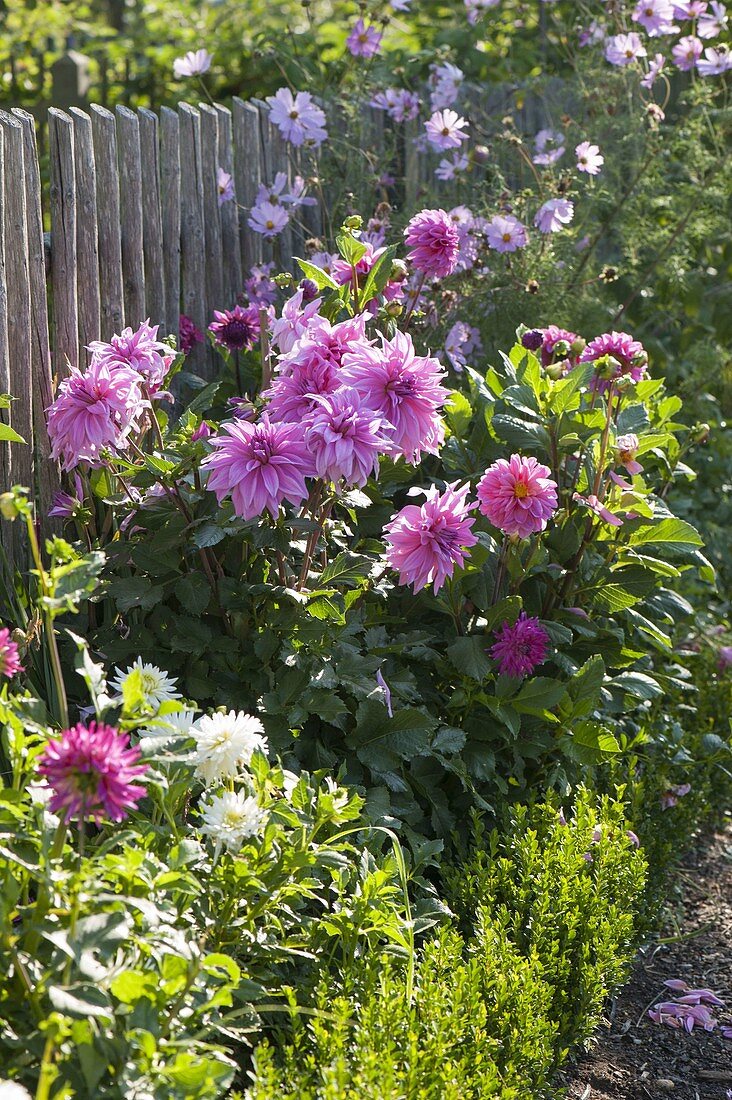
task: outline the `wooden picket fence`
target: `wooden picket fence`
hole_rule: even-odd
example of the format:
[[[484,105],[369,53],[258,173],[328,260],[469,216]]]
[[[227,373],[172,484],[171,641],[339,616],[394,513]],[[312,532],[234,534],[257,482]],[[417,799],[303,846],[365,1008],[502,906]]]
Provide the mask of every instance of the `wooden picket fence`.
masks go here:
[[[234,305],[251,265],[274,258],[279,269],[292,268],[292,255],[303,255],[304,236],[318,235],[335,195],[318,194],[323,203],[301,210],[303,224],[288,226],[273,246],[248,228],[247,215],[261,184],[283,171],[290,180],[302,168],[298,150],[287,147],[262,104],[234,99],[231,106],[179,103],[177,110],[164,107],[158,113],[118,106],[114,113],[100,106],[48,109],[45,171],[41,173],[35,118],[20,108],[0,112],[0,391],[14,397],[10,409],[0,413],[30,445],[0,445],[0,492],[12,484],[34,486],[44,515],[59,484],[59,471],[51,460],[44,416],[56,382],[68,372],[68,365],[85,365],[87,345],[149,318],[164,334],[177,332],[181,312],[205,330],[215,309]],[[408,208],[434,183],[434,165],[414,145],[418,124],[395,126],[377,111],[364,111],[360,123],[341,121],[349,170],[373,175],[384,162],[396,165]],[[515,105],[511,89],[479,89],[483,111],[497,120]],[[522,102],[519,124],[528,133],[546,123],[546,100],[536,96]],[[218,365],[208,345],[198,345],[189,363],[200,376],[212,376]],[[218,205],[217,168],[233,175],[236,201]],[[49,187],[41,185],[47,171]]]

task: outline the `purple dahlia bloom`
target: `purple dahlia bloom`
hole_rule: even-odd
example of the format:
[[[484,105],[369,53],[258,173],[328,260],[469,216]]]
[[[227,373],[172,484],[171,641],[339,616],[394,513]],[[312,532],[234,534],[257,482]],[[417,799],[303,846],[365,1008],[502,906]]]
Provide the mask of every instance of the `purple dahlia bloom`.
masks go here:
[[[173,358],[172,349],[157,339],[159,325],[151,326],[148,319],[140,324],[137,330],[127,327],[118,335],[114,335],[109,342],[93,341],[87,349],[92,353],[92,359],[105,364],[109,368],[127,367],[137,371],[143,381],[153,392],[162,384]]]
[[[361,397],[357,390],[344,387],[328,395],[314,397],[312,411],[305,422],[305,440],[313,457],[318,477],[328,481],[337,482],[343,479],[348,486],[363,486],[371,475],[377,476],[379,455],[387,450],[388,440],[384,430],[389,428],[383,419],[362,403]]]
[[[18,645],[12,639],[9,628],[2,628],[0,631],[0,678],[4,677],[10,679],[18,672],[23,671],[23,667],[19,659]]]
[[[181,351],[185,354],[189,354],[196,344],[204,340],[204,336],[193,320],[186,315],[181,314],[179,320],[179,342]]]
[[[415,594],[432,581],[436,593],[442,587],[446,579],[452,576],[456,565],[462,567],[468,551],[478,540],[471,529],[475,521],[469,514],[475,504],[466,500],[470,485],[459,486],[456,482],[447,486],[442,494],[435,486],[429,489],[425,503],[421,505],[408,505],[398,512],[384,528],[384,535],[387,546],[386,559],[389,565],[399,573],[399,583],[403,585],[412,584]]]
[[[260,336],[261,325],[258,306],[252,306],[244,307],[237,305],[231,310],[223,311],[214,310],[215,320],[209,326],[209,330],[213,333],[215,342],[231,351],[248,350],[255,345]]]
[[[532,673],[546,659],[549,643],[549,636],[537,617],[530,617],[523,610],[514,624],[505,621],[496,633],[496,641],[490,649],[490,655],[498,664],[500,674],[514,678],[521,678]]]
[[[477,492],[480,510],[492,524],[510,536],[517,536],[523,539],[544,530],[557,507],[557,484],[550,476],[550,470],[532,457],[526,458],[514,453],[509,460],[499,459],[485,472],[478,485]]]
[[[635,382],[639,382],[647,373],[648,357],[643,345],[627,333],[613,331],[597,337],[586,346],[580,358],[581,363],[596,363],[596,372],[592,387],[602,392],[608,389],[610,384],[627,375]]]
[[[412,218],[406,227],[405,234],[406,243],[409,250],[408,258],[418,270],[430,278],[446,278],[456,269],[460,248],[460,233],[458,227],[446,211],[438,210],[423,210]]]
[[[93,358],[85,373],[72,366],[69,376],[61,381],[54,401],[47,411],[48,430],[52,445],[51,457],[60,458],[63,469],[70,470],[82,461],[97,467],[101,462],[101,454],[104,449],[118,450],[123,448],[126,438],[132,430],[138,430],[137,418],[148,404],[141,395],[141,375],[129,366],[112,367],[106,360]]]

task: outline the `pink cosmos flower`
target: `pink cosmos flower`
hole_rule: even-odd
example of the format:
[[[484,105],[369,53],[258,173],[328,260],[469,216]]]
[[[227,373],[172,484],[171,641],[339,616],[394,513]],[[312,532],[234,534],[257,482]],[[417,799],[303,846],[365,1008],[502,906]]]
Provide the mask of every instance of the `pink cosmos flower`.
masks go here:
[[[266,201],[255,205],[251,208],[247,224],[256,232],[268,238],[276,236],[288,225],[290,218],[288,210],[282,205]]]
[[[204,335],[191,318],[185,315],[180,315],[179,322],[179,343],[181,351],[185,354],[190,353],[196,343],[204,341]]]
[[[470,25],[475,25],[483,12],[498,5],[501,0],[464,0],[467,14],[467,18]]]
[[[628,433],[617,438],[616,443],[616,462],[624,467],[630,475],[640,474],[643,470],[643,466],[636,459],[639,443],[638,437],[633,433]]]
[[[406,89],[394,88],[389,87],[376,94],[370,102],[370,106],[384,111],[393,119],[398,122],[402,122],[416,118],[419,112],[421,101],[417,94]]]
[[[689,71],[695,67],[704,49],[703,44],[699,38],[693,35],[689,35],[680,39],[672,48],[672,59],[677,68],[682,71]]]
[[[168,346],[157,339],[159,326],[151,326],[148,319],[140,324],[136,331],[127,326],[120,335],[114,335],[109,342],[94,341],[88,347],[93,359],[113,369],[120,367],[132,368],[139,374],[145,384],[154,391],[162,384],[172,359],[172,351]]]
[[[578,144],[575,150],[577,161],[577,170],[594,176],[599,174],[604,163],[604,158],[601,154],[598,146],[587,141]]]
[[[673,25],[674,13],[672,0],[639,0],[632,14],[632,19],[643,27],[650,37],[655,37],[673,32],[679,29]]]
[[[441,494],[436,486],[428,489],[426,502],[421,505],[407,505],[391,519],[384,529],[384,537],[387,544],[386,559],[389,565],[399,573],[399,584],[412,585],[415,594],[432,581],[436,593],[453,573],[456,565],[462,567],[467,556],[466,551],[478,541],[471,529],[475,521],[469,514],[474,504],[466,500],[470,485],[459,486],[457,482],[447,486]]]
[[[565,137],[561,132],[550,129],[540,129],[536,135],[534,141],[535,152],[532,159],[534,164],[542,166],[550,166],[560,159],[565,151]]]
[[[88,726],[81,723],[62,731],[59,738],[49,740],[39,758],[38,772],[43,775],[54,792],[48,807],[53,813],[61,813],[66,820],[73,817],[100,823],[106,818],[116,822],[122,821],[146,794],[145,787],[136,783],[147,771],[147,764],[138,764],[141,749],[130,746],[129,735],[110,726],[92,721]]]
[[[536,215],[534,221],[535,226],[543,233],[554,233],[560,231],[572,222],[574,215],[574,204],[570,201],[563,198],[556,198],[547,201],[541,206]]]
[[[532,457],[526,458],[514,453],[509,460],[498,459],[485,473],[478,484],[477,493],[480,510],[492,524],[508,535],[523,538],[544,530],[557,507],[557,484],[550,476],[550,470]]]
[[[431,278],[443,278],[450,275],[455,269],[460,245],[460,233],[447,213],[443,209],[421,211],[410,220],[405,230],[406,243],[409,250],[408,258],[420,272]]]
[[[643,88],[650,89],[665,66],[665,59],[662,53],[656,53],[653,58],[649,63],[649,68],[647,73],[640,82]]]
[[[450,363],[457,372],[462,372],[470,357],[473,353],[482,351],[482,342],[478,329],[461,321],[456,321],[447,334],[445,340],[445,353]]]
[[[204,49],[200,49],[196,51],[189,51],[181,58],[176,58],[173,65],[175,77],[179,79],[185,77],[200,76],[209,70],[214,56]]]
[[[720,75],[728,71],[732,68],[732,55],[728,47],[721,45],[717,47],[707,47],[704,52],[704,57],[697,60],[697,68],[702,77]]]
[[[274,304],[278,294],[278,289],[271,276],[275,264],[271,262],[260,265],[253,265],[250,271],[249,276],[245,281],[245,291],[250,301],[265,306]]]
[[[453,153],[451,157],[441,159],[438,166],[435,170],[435,174],[438,179],[445,181],[453,180],[457,178],[468,169],[469,161],[467,154]]]
[[[725,4],[716,0],[712,0],[711,6],[711,12],[706,12],[699,17],[697,28],[697,33],[700,38],[705,39],[716,38],[726,30],[729,21],[726,12]]]
[[[0,679],[4,677],[8,679],[12,678],[16,673],[23,671],[23,667],[19,659],[19,654],[18,645],[12,639],[10,631],[7,627],[0,629]]]
[[[449,391],[440,383],[445,373],[438,359],[427,356],[417,356],[409,333],[396,332],[392,340],[381,335],[381,347],[363,345],[343,356],[341,377],[344,383],[357,389],[365,405],[384,419],[394,430],[386,451],[393,456],[401,455],[414,464],[420,460],[422,452],[436,454],[444,439],[444,427],[439,411],[449,396]]]
[[[594,363],[596,372],[592,384],[593,389],[603,392],[609,388],[611,383],[627,375],[637,384],[647,373],[648,357],[643,345],[626,333],[612,331],[597,337],[587,345],[580,358],[580,362]]]
[[[377,476],[380,454],[384,453],[388,441],[385,432],[388,427],[382,418],[363,405],[360,395],[355,389],[343,387],[330,395],[313,397],[313,410],[305,421],[305,440],[314,460],[317,475],[322,479],[336,483],[343,479],[348,486],[364,486],[370,475]]]
[[[363,18],[359,18],[350,33],[346,40],[346,45],[352,56],[357,57],[372,58],[379,52],[383,35],[374,24],[367,25]]]
[[[687,783],[679,785],[671,786],[667,791],[663,793],[660,800],[661,808],[664,810],[675,807],[679,799],[686,796],[691,790],[691,785]]]
[[[674,17],[683,20],[692,19],[696,19],[705,14],[709,6],[707,0],[683,0],[674,4]]]
[[[284,499],[297,506],[309,495],[304,478],[313,475],[313,465],[301,425],[271,422],[265,412],[257,424],[241,420],[223,424],[221,435],[211,440],[214,451],[203,460],[202,467],[209,470],[207,488],[215,493],[220,503],[230,495],[235,513],[246,520],[256,518],[267,509],[275,520]]]
[[[439,111],[435,111],[431,117],[425,124],[426,137],[432,147],[438,150],[447,150],[460,147],[463,142],[468,140],[468,134],[462,131],[469,125],[466,119],[460,116],[452,108]]]
[[[233,176],[220,167],[217,168],[217,179],[218,201],[220,207],[235,198]]]
[[[61,381],[54,401],[47,411],[48,430],[52,445],[51,456],[55,459],[61,459],[62,468],[68,471],[83,461],[95,466],[100,466],[102,450],[123,450],[128,434],[138,428],[137,418],[148,404],[141,395],[141,375],[129,366],[111,367],[108,362],[93,358],[85,373],[72,366],[69,376]]]
[[[718,659],[717,664],[718,668],[721,672],[725,672],[732,667],[732,646],[722,646],[718,651]]]
[[[448,62],[440,64],[433,64],[430,68],[429,82],[431,89],[431,108],[433,112],[452,106],[459,94],[461,85],[464,79],[464,73],[460,68]]]
[[[260,336],[261,325],[258,307],[254,305],[246,307],[236,305],[233,309],[224,311],[214,310],[215,320],[208,326],[209,330],[213,335],[216,343],[230,351],[249,350],[256,344]]]
[[[270,110],[270,119],[278,128],[283,138],[295,146],[308,145],[317,148],[327,137],[325,113],[315,103],[311,94],[307,92],[297,92],[293,94],[288,88],[281,88],[272,96],[267,97],[266,101]]]
[[[514,624],[504,621],[501,628],[496,633],[496,641],[490,649],[490,655],[498,664],[500,674],[519,679],[531,674],[546,659],[549,643],[549,636],[537,617],[530,617],[523,610]]]
[[[616,66],[627,66],[637,59],[646,56],[646,50],[639,35],[635,32],[617,34],[609,38],[605,50],[605,57],[608,62]]]
[[[525,247],[528,243],[528,236],[526,228],[521,222],[512,215],[496,215],[487,223],[486,232],[488,247],[502,253],[511,253]]]

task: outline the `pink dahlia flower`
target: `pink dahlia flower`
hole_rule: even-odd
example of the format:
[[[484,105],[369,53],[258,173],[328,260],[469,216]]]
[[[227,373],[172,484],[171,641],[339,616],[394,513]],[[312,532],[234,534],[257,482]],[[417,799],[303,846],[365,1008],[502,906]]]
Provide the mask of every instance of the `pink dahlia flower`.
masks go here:
[[[406,227],[405,234],[406,243],[409,250],[408,258],[418,270],[430,278],[443,278],[451,274],[456,268],[460,247],[460,233],[456,224],[443,209],[436,210],[423,210],[412,218]]]
[[[627,333],[613,331],[602,335],[589,342],[580,358],[580,362],[595,364],[596,373],[592,384],[593,388],[602,392],[608,389],[610,384],[627,375],[637,384],[647,373],[648,357],[643,345]]]
[[[382,418],[363,404],[357,390],[343,387],[331,395],[314,397],[314,409],[305,422],[305,440],[313,457],[318,477],[336,483],[342,479],[350,486],[363,486],[371,475],[377,476],[379,455],[385,452],[388,442],[384,429],[388,427]]]
[[[533,534],[544,530],[557,507],[557,484],[550,476],[550,470],[532,457],[526,458],[514,453],[509,460],[499,459],[485,473],[478,484],[477,491],[480,510],[492,524],[510,536],[517,536],[524,539]]]
[[[72,366],[69,376],[61,381],[55,400],[47,410],[48,430],[52,445],[51,457],[61,459],[62,467],[68,471],[83,461],[95,466],[100,464],[103,449],[122,450],[129,432],[138,428],[137,418],[148,404],[141,395],[141,376],[129,366],[110,366],[107,361],[94,357],[85,373]]]
[[[154,391],[162,384],[173,357],[172,349],[157,339],[159,325],[151,326],[148,320],[141,323],[136,331],[127,326],[120,335],[114,335],[109,342],[97,341],[91,343],[88,348],[94,359],[113,369],[120,367],[130,367],[140,375],[144,383]]]
[[[561,362],[565,370],[571,369],[577,362],[576,354],[572,356],[572,350],[580,339],[577,334],[554,325],[550,325],[546,329],[530,330],[522,336],[522,345],[533,351],[540,351],[542,366],[546,368],[556,363]]]
[[[274,320],[271,327],[271,342],[283,354],[290,352],[300,338],[307,334],[311,327],[318,322],[318,310],[321,303],[319,297],[308,302],[304,301],[305,291],[301,288],[285,302],[280,317]]]
[[[315,409],[318,399],[334,392],[340,385],[335,367],[325,358],[313,356],[287,374],[279,374],[262,396],[270,401],[267,410],[271,420],[298,423]]]
[[[215,319],[209,326],[209,330],[214,336],[215,342],[231,351],[250,350],[260,338],[261,325],[258,306],[252,306],[244,307],[237,305],[231,310],[222,311],[214,310]]]
[[[399,573],[399,583],[403,585],[412,584],[415,594],[432,581],[435,591],[439,591],[446,579],[452,576],[456,565],[462,567],[467,556],[466,551],[478,541],[471,529],[476,520],[468,514],[475,505],[466,499],[470,488],[467,484],[461,487],[456,482],[447,486],[442,494],[435,486],[429,490],[425,503],[421,505],[408,505],[398,512],[384,528],[384,536],[387,544],[386,559],[389,565]]]
[[[89,819],[99,823],[105,818],[118,822],[123,820],[145,795],[145,788],[136,783],[147,771],[147,764],[138,764],[141,749],[130,746],[129,735],[105,724],[92,722],[87,726],[81,723],[62,732],[60,738],[49,740],[40,756],[38,769],[54,791],[48,807],[54,813],[61,812],[65,818]]]
[[[294,375],[301,371],[312,374],[317,377],[321,367],[333,372],[339,372],[345,354],[368,344],[365,334],[367,318],[363,314],[359,314],[335,325],[316,315],[308,319],[306,330],[302,336],[295,341],[290,351],[280,357],[277,366],[278,372],[282,375]],[[327,392],[331,391],[336,386],[330,386]]]
[[[272,96],[267,97],[266,102],[269,106],[271,122],[278,127],[283,138],[295,146],[308,145],[317,148],[327,137],[325,113],[315,103],[311,94],[307,92],[292,92],[287,88],[281,88]]]
[[[374,25],[367,25],[363,19],[359,18],[350,33],[346,40],[347,47],[352,56],[368,58],[372,58],[379,52],[383,35]]]
[[[498,664],[500,674],[515,678],[521,678],[532,673],[536,667],[542,664],[546,658],[549,644],[549,636],[537,617],[530,617],[523,610],[514,624],[505,621],[496,633],[496,641],[490,650],[490,655]]]
[[[528,236],[525,226],[516,218],[512,215],[496,215],[487,223],[486,230],[487,242],[489,247],[501,253],[514,252],[528,244]]]
[[[266,413],[256,425],[241,419],[222,425],[223,434],[211,440],[214,451],[204,459],[202,466],[209,470],[207,488],[216,493],[219,504],[230,495],[236,514],[245,519],[251,519],[262,514],[266,508],[276,520],[283,499],[297,506],[309,495],[304,478],[315,473],[301,425],[270,422]]]
[[[391,341],[381,336],[382,347],[362,346],[344,355],[341,376],[344,383],[358,390],[364,404],[382,417],[394,430],[386,451],[394,456],[402,455],[411,463],[419,462],[423,451],[432,454],[437,453],[444,439],[444,427],[439,412],[450,393],[441,383],[445,373],[438,359],[427,356],[417,356],[409,333],[397,332]]]
[[[8,627],[0,629],[0,678],[4,677],[8,679],[12,678],[17,673],[23,671],[23,667],[19,659],[19,653],[17,644],[13,641]]]
[[[382,246],[376,247],[369,241],[362,238],[362,242],[366,247],[366,251],[355,266],[359,286],[363,286],[365,278],[387,249]],[[340,257],[336,257],[332,263],[331,274],[334,280],[341,286],[349,283],[353,286],[354,277],[352,265]],[[381,293],[386,301],[397,300],[403,296],[403,289],[400,281],[389,280]],[[368,308],[370,312],[375,313],[378,306],[378,297],[373,297],[367,302],[362,304],[362,308]]]
[[[181,314],[179,320],[179,342],[181,351],[185,354],[189,354],[191,350],[195,347],[196,343],[203,342],[204,336],[193,320],[186,315]]]

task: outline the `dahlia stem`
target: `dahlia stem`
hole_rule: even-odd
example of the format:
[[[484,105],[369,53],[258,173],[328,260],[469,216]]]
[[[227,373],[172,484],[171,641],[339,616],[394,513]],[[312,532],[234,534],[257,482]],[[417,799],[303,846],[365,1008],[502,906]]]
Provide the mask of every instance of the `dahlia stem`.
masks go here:
[[[44,568],[32,514],[28,512],[26,516],[26,525],[33,558],[38,573],[42,599],[42,613],[54,680],[55,681],[61,726],[65,729],[69,724],[68,707],[62,671],[53,622],[53,614],[51,608],[46,605],[45,601],[53,596],[53,586]]]
[[[412,315],[415,309],[426,280],[426,272],[422,274],[413,299],[409,307],[403,323],[403,330],[406,332]]]
[[[506,534],[503,541],[500,552],[493,593],[491,601],[491,606],[495,606],[499,599],[502,588],[505,581],[509,543],[509,538]]]

